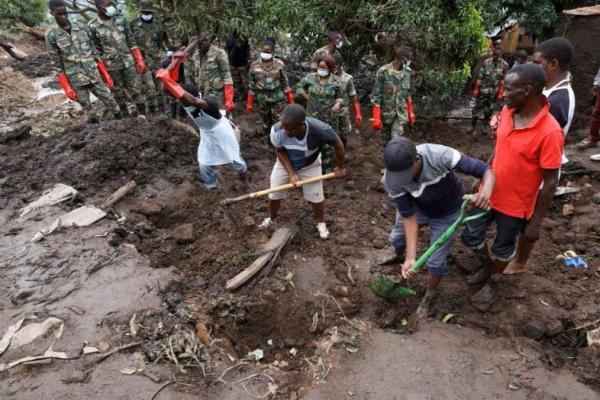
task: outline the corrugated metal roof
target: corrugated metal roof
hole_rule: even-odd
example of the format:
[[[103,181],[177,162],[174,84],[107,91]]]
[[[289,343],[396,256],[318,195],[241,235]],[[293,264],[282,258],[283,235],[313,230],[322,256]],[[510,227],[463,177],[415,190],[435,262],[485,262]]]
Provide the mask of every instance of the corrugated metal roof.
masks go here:
[[[583,7],[569,10],[565,10],[562,12],[569,15],[580,16],[595,16],[600,15],[600,5],[594,5],[596,6]]]

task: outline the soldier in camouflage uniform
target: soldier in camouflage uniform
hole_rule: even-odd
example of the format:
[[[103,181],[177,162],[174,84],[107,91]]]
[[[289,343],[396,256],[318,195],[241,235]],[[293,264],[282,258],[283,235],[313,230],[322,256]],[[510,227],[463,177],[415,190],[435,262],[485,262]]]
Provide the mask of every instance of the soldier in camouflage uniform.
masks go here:
[[[121,117],[116,101],[100,76],[98,71],[92,43],[87,28],[80,24],[69,21],[66,6],[63,0],[51,0],[49,4],[50,11],[56,21],[57,25],[50,28],[46,35],[46,44],[48,49],[53,70],[58,73],[59,82],[63,81],[67,87],[66,92],[69,97],[76,100],[82,106],[87,122],[98,122],[95,110],[92,107],[89,94],[90,91],[104,104],[108,112],[113,113],[117,119]],[[73,92],[69,93],[68,86],[69,84]]]
[[[342,91],[342,84],[340,80],[333,72],[335,69],[335,59],[330,56],[323,56],[318,60],[317,71],[303,77],[297,86],[297,94],[307,102],[307,115],[318,119],[331,126],[337,134],[339,127],[339,119],[343,103],[343,99],[345,95]],[[325,146],[322,152],[323,162],[324,167],[328,169],[333,166],[333,149],[329,146]]]
[[[160,87],[160,83],[154,75],[161,67],[162,52],[168,49],[169,46],[166,32],[161,23],[155,16],[155,9],[151,0],[143,0],[140,4],[140,17],[131,22],[131,30],[135,40],[140,49],[146,63],[148,70],[141,75],[141,79],[143,91],[147,99],[150,113],[155,113],[156,107],[161,113],[165,113],[165,99],[163,95],[159,93]]]
[[[138,47],[135,42],[128,23],[121,16],[117,16],[116,8],[112,5],[110,0],[95,0],[98,11],[97,17],[91,20],[88,25],[95,48],[105,62],[114,82],[113,92],[117,102],[123,114],[129,114],[127,104],[129,100],[133,100],[140,114],[145,114],[145,98],[141,90],[141,84],[138,74],[145,72],[146,67]]]
[[[198,65],[199,65],[198,85],[203,96],[209,96],[216,100],[220,109],[225,109],[228,113],[232,111],[234,107],[234,102],[233,98],[234,94],[232,77],[227,54],[223,49],[218,46],[215,40],[210,40],[204,33],[200,38],[198,53],[199,57]]]
[[[250,46],[247,39],[243,38],[235,31],[231,38],[227,42],[226,48],[232,76],[235,88],[236,98],[244,100],[248,91],[249,86],[248,78],[250,55]]]
[[[475,98],[475,104],[472,111],[472,133],[474,137],[479,137],[479,120],[483,118],[487,125],[493,113],[501,110],[504,91],[503,80],[508,70],[508,63],[501,58],[502,54],[502,44],[501,40],[495,40],[492,57],[485,59],[480,69],[476,83],[472,93]]]
[[[336,68],[334,74],[339,77],[342,87],[342,92],[344,95],[344,101],[338,123],[340,137],[346,147],[347,145],[348,136],[353,128],[350,120],[350,109],[351,105],[355,114],[355,122],[358,127],[362,122],[362,117],[360,105],[357,99],[357,94],[352,75],[346,73],[343,69],[343,61],[341,55],[337,54],[334,58],[336,62]]]
[[[394,61],[379,68],[376,74],[371,100],[373,109],[372,127],[376,130],[382,130],[383,134],[384,144],[393,138],[404,135],[404,126],[408,121],[407,102],[410,98],[411,78],[410,62],[412,57],[412,49],[407,46],[400,46],[397,50],[395,56]]]
[[[337,55],[341,56],[339,49],[342,49],[343,41],[341,33],[336,31],[331,31],[327,33],[328,39],[328,43],[324,46],[316,50],[313,54],[311,61],[311,68],[316,71],[317,67],[318,61],[322,56],[328,55],[334,57]]]
[[[283,62],[273,56],[275,45],[273,41],[268,39],[263,42],[261,50],[260,58],[252,62],[248,76],[249,86],[249,91],[246,106],[247,111],[254,112],[254,100],[257,105],[257,110],[261,117],[263,122],[262,127],[266,139],[269,140],[270,130],[272,125],[279,121],[281,113],[286,104],[293,103],[293,96]]]

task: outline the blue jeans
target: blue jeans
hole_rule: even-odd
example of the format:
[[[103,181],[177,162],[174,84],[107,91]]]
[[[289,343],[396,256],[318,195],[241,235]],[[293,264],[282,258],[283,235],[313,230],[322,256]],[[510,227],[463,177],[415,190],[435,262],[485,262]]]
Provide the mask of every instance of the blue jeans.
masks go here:
[[[416,215],[419,226],[430,226],[430,246],[438,238],[455,222],[458,217],[460,210],[456,211],[446,216],[441,217],[431,218],[416,210]],[[455,238],[454,234],[450,239],[443,244],[431,255],[426,264],[430,275],[437,277],[442,277],[446,272],[447,257]],[[403,219],[401,215],[397,213],[395,224],[389,236],[389,241],[396,249],[405,247],[406,243],[403,225]]]
[[[218,186],[217,178],[214,172],[214,168],[215,166],[199,164],[200,174],[201,179],[205,186],[209,189],[216,189]],[[245,163],[239,163],[235,161],[230,164],[224,164],[230,167],[239,173],[243,173],[247,171],[247,167]]]

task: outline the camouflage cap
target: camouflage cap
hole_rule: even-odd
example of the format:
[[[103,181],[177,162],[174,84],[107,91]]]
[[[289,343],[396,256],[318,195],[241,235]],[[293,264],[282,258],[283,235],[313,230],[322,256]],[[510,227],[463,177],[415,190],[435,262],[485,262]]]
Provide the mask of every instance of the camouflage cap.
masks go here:
[[[140,1],[139,10],[141,12],[146,12],[153,13],[157,10],[155,10],[154,2],[151,0],[142,0]]]

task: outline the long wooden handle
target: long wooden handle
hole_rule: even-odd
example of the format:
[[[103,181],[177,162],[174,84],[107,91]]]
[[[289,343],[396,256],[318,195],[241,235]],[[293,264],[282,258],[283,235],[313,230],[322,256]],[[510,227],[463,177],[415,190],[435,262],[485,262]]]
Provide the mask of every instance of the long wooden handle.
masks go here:
[[[186,55],[190,55],[191,52],[195,49],[199,42],[199,39],[194,39],[188,46],[181,50]],[[167,71],[171,71],[173,69],[179,64],[181,63],[181,59],[179,58],[174,58],[166,69]]]
[[[288,184],[278,186],[244,195],[238,197],[225,199],[221,201],[221,204],[226,205],[230,204],[244,200],[265,196],[271,193],[289,190],[298,187],[308,184],[330,179],[335,177],[335,173],[330,173],[320,176],[314,177],[299,181],[295,184],[290,183]]]

